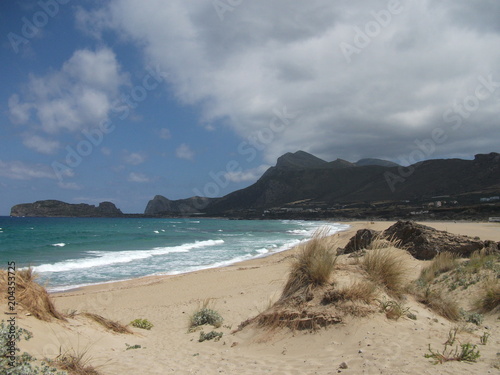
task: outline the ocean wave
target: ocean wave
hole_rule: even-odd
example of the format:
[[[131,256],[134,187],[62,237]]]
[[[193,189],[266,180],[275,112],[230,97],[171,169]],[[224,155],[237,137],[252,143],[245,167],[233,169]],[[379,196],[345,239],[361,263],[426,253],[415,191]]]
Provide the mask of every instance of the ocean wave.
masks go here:
[[[51,244],[51,246],[56,247],[62,247],[66,246],[66,243],[53,243],[55,244]]]
[[[111,252],[107,251],[88,251],[87,254],[92,255],[92,258],[72,259],[65,261],[52,264],[43,264],[32,268],[38,273],[55,272],[64,272],[88,268],[110,266],[110,265],[127,263],[156,256],[172,253],[188,252],[193,249],[219,245],[225,242],[222,240],[207,240],[205,241],[198,241],[177,246],[169,247],[157,247],[150,250],[136,250]]]

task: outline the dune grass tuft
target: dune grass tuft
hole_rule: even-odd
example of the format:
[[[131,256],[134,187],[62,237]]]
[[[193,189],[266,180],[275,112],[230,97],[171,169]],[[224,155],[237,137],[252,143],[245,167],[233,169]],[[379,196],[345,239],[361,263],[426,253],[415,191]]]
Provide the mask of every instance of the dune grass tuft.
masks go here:
[[[422,269],[419,279],[426,283],[430,282],[434,279],[441,274],[452,270],[458,267],[459,263],[457,259],[456,255],[449,252],[442,252],[435,256],[435,257],[429,265]]]
[[[85,312],[80,315],[82,315],[98,323],[107,329],[117,333],[130,334],[132,334],[132,331],[126,326],[119,323],[103,317],[99,315],[94,313]]]
[[[418,302],[422,303],[426,305],[439,315],[452,321],[458,321],[461,317],[460,310],[459,306],[455,300],[445,295],[441,291],[433,290],[429,289],[431,288],[427,288],[422,292],[417,292],[416,297]]]
[[[284,287],[280,300],[283,300],[302,290],[306,291],[310,288],[323,285],[329,282],[337,258],[333,247],[334,242],[325,229],[316,232],[312,239],[305,243],[300,245],[298,255],[293,259],[288,279]]]
[[[377,288],[375,284],[369,281],[363,280],[354,283],[351,285],[338,289],[333,289],[326,291],[324,295],[322,300],[322,304],[329,304],[334,303],[338,301],[344,302],[349,301],[361,301],[366,304],[370,304],[375,298],[377,294]]]
[[[500,281],[490,279],[485,282],[485,286],[476,300],[474,304],[476,309],[484,313],[490,312],[496,309],[500,306]]]
[[[65,317],[57,311],[48,293],[45,288],[36,282],[37,276],[31,267],[26,269],[16,271],[15,275],[16,291],[16,299],[18,304],[28,312],[40,320],[49,321],[53,319],[53,318],[65,321]],[[3,270],[0,273],[0,289],[3,295],[7,295],[8,275],[7,271]]]
[[[88,355],[87,350],[79,351],[72,350],[61,354],[54,360],[49,361],[50,364],[58,368],[68,372],[71,375],[100,375],[95,366],[90,365],[91,358]]]
[[[401,294],[407,282],[407,277],[409,269],[407,254],[405,251],[392,246],[385,246],[376,248],[367,252],[361,263],[362,268],[368,273],[369,277],[372,281],[385,287],[388,292],[398,295]]]

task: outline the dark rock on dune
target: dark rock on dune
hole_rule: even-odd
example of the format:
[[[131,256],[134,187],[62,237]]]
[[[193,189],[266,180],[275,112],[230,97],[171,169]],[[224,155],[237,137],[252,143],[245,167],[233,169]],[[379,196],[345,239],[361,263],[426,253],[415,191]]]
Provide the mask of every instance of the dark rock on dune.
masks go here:
[[[14,205],[11,209],[10,216],[23,217],[23,216],[30,217],[121,217],[125,215],[111,202],[101,202],[98,207],[87,204],[71,204],[56,200],[44,200],[31,203]]]
[[[356,233],[349,241],[347,245],[337,253],[340,254],[349,254],[357,251],[362,249],[366,249],[373,241],[376,237],[380,236],[381,232],[369,229],[359,229]]]
[[[484,241],[467,236],[451,234],[447,232],[437,230],[428,226],[418,224],[412,221],[399,221],[383,232],[384,236],[398,241],[400,247],[405,247],[416,259],[426,260],[434,258],[435,255],[442,252],[449,252],[462,257],[469,257],[474,251],[482,249],[485,245]]]
[[[493,241],[482,241],[478,238],[473,238],[468,236],[451,234],[445,231],[437,230],[431,227],[416,223],[412,221],[399,221],[381,233],[367,229],[362,229],[357,231],[356,235],[352,237],[344,249],[339,249],[338,254],[348,254],[368,247],[377,236],[379,236],[393,240],[398,244],[397,246],[408,250],[411,255],[418,259],[423,260],[433,259],[438,253],[445,252],[449,252],[461,257],[468,257],[475,251],[485,248],[489,251],[500,251],[500,244]]]

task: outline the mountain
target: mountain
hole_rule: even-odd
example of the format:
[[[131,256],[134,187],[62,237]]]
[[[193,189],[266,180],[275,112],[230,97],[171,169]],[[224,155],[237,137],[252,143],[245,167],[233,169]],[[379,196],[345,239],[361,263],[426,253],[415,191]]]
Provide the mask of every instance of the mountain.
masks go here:
[[[361,159],[354,164],[357,166],[367,166],[371,165],[387,167],[396,167],[401,166],[398,164],[393,162],[380,159],[372,158],[364,158],[366,159]]]
[[[210,198],[198,197],[192,197],[187,199],[175,200],[170,200],[160,195],[156,195],[153,199],[149,201],[145,210],[144,214],[153,216],[164,215],[195,214],[204,211],[209,204],[214,200]]]
[[[294,153],[287,153],[278,158],[277,161],[276,168],[298,169],[319,168],[325,167],[328,163],[325,161],[304,151],[298,151]]]
[[[56,200],[44,200],[42,201],[37,201],[33,203],[19,204],[12,207],[10,215],[20,217],[26,216],[27,217],[121,217],[125,215],[111,202],[101,202],[98,207],[86,204],[71,204]]]
[[[347,162],[340,159],[329,163],[301,151],[294,154],[286,154],[278,159],[277,166],[269,168],[258,181],[249,187],[229,194],[210,203],[205,211],[210,214],[219,214],[231,211],[274,208],[286,206],[291,207],[297,206],[322,207],[349,203],[410,200],[424,201],[437,196],[459,196],[464,199],[482,196],[500,195],[500,155],[496,153],[476,155],[474,160],[448,159],[429,160],[406,167],[375,159],[364,160],[360,165]]]

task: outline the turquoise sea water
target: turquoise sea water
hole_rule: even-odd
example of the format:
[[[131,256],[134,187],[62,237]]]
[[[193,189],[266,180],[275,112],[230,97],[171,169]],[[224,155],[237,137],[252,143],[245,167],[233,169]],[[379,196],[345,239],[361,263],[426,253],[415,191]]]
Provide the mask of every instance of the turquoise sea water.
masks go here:
[[[0,217],[0,268],[7,269],[7,262],[14,261],[18,268],[32,266],[51,291],[65,290],[80,286],[161,274],[176,274],[208,268],[225,266],[240,261],[270,254],[288,249],[309,238],[318,227],[330,226],[331,233],[349,228],[347,225],[323,222],[274,220],[173,219],[75,218],[26,218]]]

